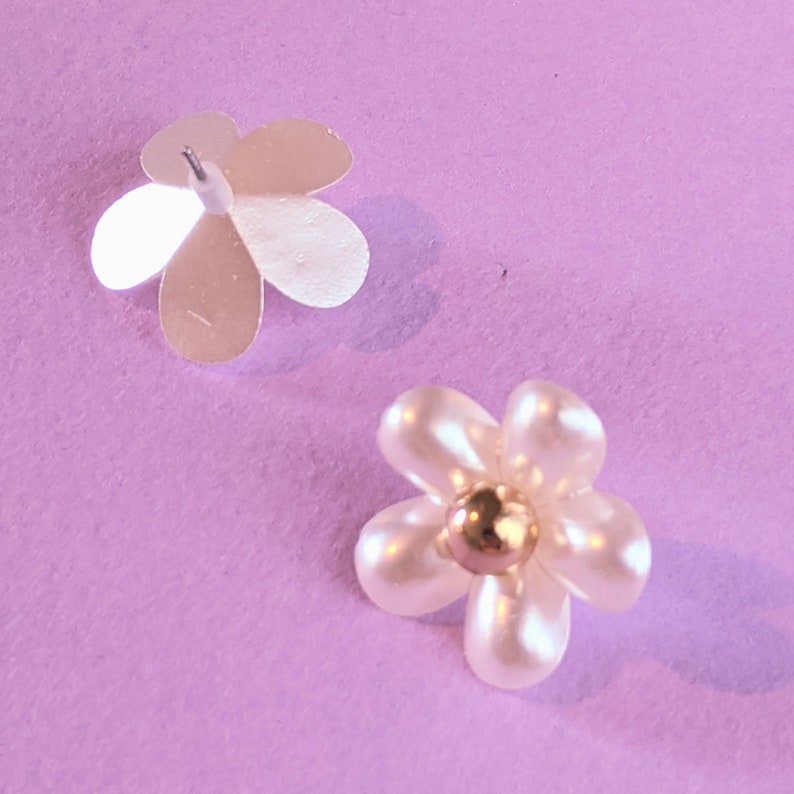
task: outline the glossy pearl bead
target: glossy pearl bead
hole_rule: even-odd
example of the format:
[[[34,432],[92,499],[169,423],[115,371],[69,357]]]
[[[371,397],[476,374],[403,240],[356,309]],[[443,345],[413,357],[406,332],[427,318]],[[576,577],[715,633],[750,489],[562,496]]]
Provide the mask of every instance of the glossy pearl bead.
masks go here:
[[[447,541],[451,555],[463,567],[475,574],[494,574],[503,572],[512,566],[526,561],[532,554],[538,540],[538,527],[535,513],[529,500],[520,492],[508,486],[481,483],[473,486],[458,496],[448,509],[446,517]]]

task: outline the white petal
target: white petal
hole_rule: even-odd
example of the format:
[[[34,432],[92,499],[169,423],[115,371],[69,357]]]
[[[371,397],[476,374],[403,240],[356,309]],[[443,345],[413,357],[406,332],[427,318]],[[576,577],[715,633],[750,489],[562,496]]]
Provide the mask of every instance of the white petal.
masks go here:
[[[128,192],[110,206],[98,221],[91,244],[91,258],[94,271],[99,281],[112,290],[125,290],[143,283],[159,273],[172,257],[202,215],[203,206],[200,200],[191,190],[155,184],[148,184]]]
[[[593,490],[587,490],[548,508],[548,514],[541,516],[539,541],[535,552],[541,565],[571,592],[599,608],[610,611],[622,611],[632,606],[639,596],[647,579],[651,563],[651,549],[642,520],[630,505],[613,495]]]
[[[471,580],[471,575],[445,554],[440,536],[445,510],[425,497],[416,497],[391,506],[380,512],[365,525],[355,550],[355,562],[358,578],[367,595],[384,610],[401,615],[417,615],[439,609],[464,595]]]
[[[603,463],[606,450],[606,439],[601,421],[590,407],[570,391],[551,383],[542,381],[527,381],[516,388],[510,396],[502,426],[501,466],[504,477],[513,485],[528,492],[563,497],[592,484]]]
[[[498,424],[485,410],[468,397],[454,390],[441,387],[420,387],[402,394],[382,416],[377,436],[379,447],[391,467],[429,493],[450,502],[465,487],[479,481],[493,480],[498,474],[497,458]]]
[[[305,305],[322,308],[338,306],[351,298],[363,284],[369,266],[369,250],[364,236],[355,224],[345,215],[322,201],[304,196],[261,196],[244,195],[236,197],[230,214],[263,279],[291,298]]]
[[[570,621],[570,606],[567,591],[548,576],[532,557],[520,570],[512,569],[504,574],[475,577],[469,596],[465,632],[465,653],[471,668],[484,681],[500,688],[511,689],[523,688],[537,683],[549,675],[559,663],[567,646]]]
[[[247,134],[232,150],[224,165],[229,180],[237,195],[292,195],[313,193],[328,187],[342,179],[352,166],[353,156],[347,145],[334,131],[319,123],[304,119],[282,119],[265,124]]]
[[[204,214],[167,265],[161,282],[159,304],[161,325],[167,341],[178,354],[198,363],[211,364],[231,361],[244,353],[256,338],[261,322],[263,307],[263,282],[228,215]]]

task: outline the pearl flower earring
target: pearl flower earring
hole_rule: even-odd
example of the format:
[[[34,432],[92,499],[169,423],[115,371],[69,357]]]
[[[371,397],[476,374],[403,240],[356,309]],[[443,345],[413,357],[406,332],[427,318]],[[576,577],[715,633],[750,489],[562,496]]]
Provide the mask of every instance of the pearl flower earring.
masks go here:
[[[531,686],[548,676],[560,662],[568,642],[570,617],[569,592],[603,610],[624,611],[640,596],[650,569],[651,551],[642,520],[628,504],[612,495],[593,489],[592,484],[604,461],[606,443],[602,424],[592,409],[571,392],[549,382],[527,381],[513,390],[501,425],[469,397],[448,388],[424,387],[405,392],[383,415],[376,440],[388,463],[426,493],[394,505],[375,515],[364,527],[354,553],[358,578],[367,595],[384,610],[401,615],[418,615],[441,608],[469,592],[465,629],[465,654],[472,669],[483,681],[507,689]]]

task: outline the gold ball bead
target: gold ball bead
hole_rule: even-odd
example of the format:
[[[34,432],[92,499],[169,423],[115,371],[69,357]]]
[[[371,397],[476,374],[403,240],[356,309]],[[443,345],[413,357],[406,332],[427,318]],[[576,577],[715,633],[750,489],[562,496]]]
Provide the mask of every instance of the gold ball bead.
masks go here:
[[[490,574],[501,573],[511,566],[525,561],[532,553],[537,542],[538,528],[535,512],[529,500],[520,492],[506,485],[477,484],[464,491],[448,508],[446,522],[448,547],[453,558],[463,567],[476,574]]]

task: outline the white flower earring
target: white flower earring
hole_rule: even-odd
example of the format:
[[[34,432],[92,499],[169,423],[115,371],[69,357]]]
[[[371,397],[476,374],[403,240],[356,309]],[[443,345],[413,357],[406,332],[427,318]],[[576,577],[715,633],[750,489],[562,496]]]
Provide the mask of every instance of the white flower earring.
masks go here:
[[[603,610],[624,611],[640,596],[650,569],[651,550],[642,520],[625,501],[591,487],[605,458],[605,433],[597,414],[573,393],[547,381],[527,381],[513,390],[501,425],[469,397],[448,388],[424,387],[405,392],[384,412],[376,439],[387,462],[426,493],[394,505],[375,515],[364,527],[354,553],[358,578],[367,595],[384,610],[401,615],[418,615],[441,608],[469,592],[465,631],[465,654],[472,669],[484,682],[510,689],[534,685],[550,674],[562,659],[569,638],[569,592]]]
[[[91,247],[92,266],[100,283],[113,290],[128,290],[162,273],[159,297],[160,323],[168,344],[180,355],[197,363],[214,364],[230,361],[242,355],[256,339],[262,321],[264,281],[303,305],[321,308],[339,307],[361,288],[370,262],[366,239],[351,219],[313,195],[341,180],[353,165],[352,152],[336,133],[320,123],[304,119],[284,119],[263,125],[242,137],[234,121],[223,113],[210,111],[181,118],[156,133],[143,147],[140,164],[152,181],[125,194],[107,209],[97,223]]]

